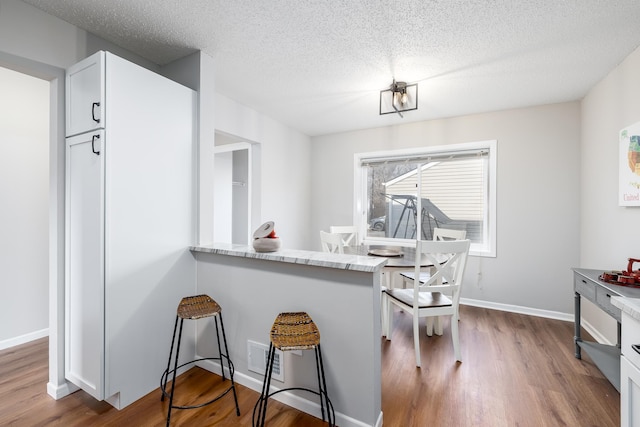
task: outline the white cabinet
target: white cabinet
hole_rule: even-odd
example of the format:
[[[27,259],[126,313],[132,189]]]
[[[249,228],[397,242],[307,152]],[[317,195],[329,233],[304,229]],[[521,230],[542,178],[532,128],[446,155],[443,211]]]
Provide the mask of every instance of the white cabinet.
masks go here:
[[[103,112],[106,107],[105,102],[105,52],[100,51],[69,68],[66,78],[66,137],[105,127],[107,122]]]
[[[66,348],[65,368],[67,379],[79,386],[97,399],[104,400],[104,330],[103,326],[104,312],[104,196],[103,192],[104,172],[104,153],[97,146],[100,137],[104,138],[103,131],[67,138],[66,151],[66,251],[65,255],[67,280],[65,294],[66,320],[65,324]]]
[[[640,321],[623,311],[622,313],[621,378],[621,386],[620,390],[621,398],[621,423],[622,427],[640,427]]]
[[[626,357],[622,356],[621,359],[621,425],[624,427],[640,427],[640,368],[632,364]]]
[[[195,238],[195,149],[196,93],[189,89],[107,52],[100,52],[69,69],[67,77],[68,125],[66,152],[65,377],[98,399],[103,399],[120,409],[157,388],[167,360],[176,307],[182,298],[195,293],[195,260],[189,249]],[[100,93],[100,98],[93,98],[92,93]],[[100,102],[99,108],[91,105]]]

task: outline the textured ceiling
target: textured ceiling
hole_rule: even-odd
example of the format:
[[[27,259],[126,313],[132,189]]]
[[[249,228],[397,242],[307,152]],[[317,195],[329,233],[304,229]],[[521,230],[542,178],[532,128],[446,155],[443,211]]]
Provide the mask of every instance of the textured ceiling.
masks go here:
[[[216,91],[311,136],[344,131],[579,99],[640,44],[640,0],[538,0],[524,1],[502,0],[268,0],[23,0],[32,5],[161,65],[201,49],[216,60]],[[419,84],[419,108],[401,117],[395,114],[379,116],[379,90],[387,88],[393,79]]]

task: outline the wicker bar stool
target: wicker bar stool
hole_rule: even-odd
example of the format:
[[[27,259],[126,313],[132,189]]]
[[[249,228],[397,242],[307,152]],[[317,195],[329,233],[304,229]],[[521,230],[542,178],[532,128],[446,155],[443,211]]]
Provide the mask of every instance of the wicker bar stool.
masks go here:
[[[327,421],[330,426],[335,426],[335,413],[331,402],[328,397],[321,350],[320,343],[320,334],[316,325],[308,314],[304,312],[285,312],[278,315],[273,323],[270,334],[270,343],[268,357],[268,364],[261,394],[254,407],[252,420],[254,427],[265,426],[268,398],[280,392],[291,390],[302,390],[319,395],[322,417],[325,422],[325,407],[327,415]],[[276,349],[283,351],[300,350],[315,350],[316,367],[318,382],[318,391],[300,387],[294,387],[278,390],[269,394],[270,385],[274,362]]]
[[[229,355],[220,304],[207,295],[184,297],[178,305],[167,369],[162,373],[160,387],[162,392],[161,401],[164,401],[165,397],[169,397],[169,405],[166,425],[169,426],[172,408],[181,409],[190,409],[203,407],[220,399],[232,391],[235,402],[237,416],[240,415],[234,380],[234,367]],[[187,406],[173,405],[175,391],[176,377],[177,370],[184,366],[198,362],[203,360],[219,360],[222,373],[222,381],[226,380],[223,360],[226,360],[230,378],[230,386],[224,391],[206,402]],[[179,355],[184,319],[192,320],[201,319],[213,316],[215,323],[215,328],[219,357],[200,358],[178,365]],[[178,336],[173,369],[170,368],[178,329],[178,323],[180,324]],[[165,391],[169,375],[172,375],[172,382],[170,392]],[[224,352],[222,350],[220,340],[220,328],[222,332]],[[218,317],[221,321],[218,326]]]

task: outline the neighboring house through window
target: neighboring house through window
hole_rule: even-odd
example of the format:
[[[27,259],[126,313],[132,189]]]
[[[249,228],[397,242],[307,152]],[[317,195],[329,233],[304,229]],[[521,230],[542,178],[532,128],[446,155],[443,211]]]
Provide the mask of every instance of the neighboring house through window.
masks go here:
[[[356,197],[355,220],[368,243],[383,244],[391,239],[409,241],[418,239],[431,240],[435,227],[465,230],[471,242],[471,254],[485,256],[496,256],[496,179],[496,140],[404,150],[355,154],[355,191]]]

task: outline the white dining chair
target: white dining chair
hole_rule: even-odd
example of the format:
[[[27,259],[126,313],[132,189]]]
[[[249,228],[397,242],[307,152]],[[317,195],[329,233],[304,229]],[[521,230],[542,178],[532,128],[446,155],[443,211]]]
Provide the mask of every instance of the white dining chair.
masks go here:
[[[320,230],[320,238],[323,252],[333,253],[337,253],[344,254],[344,248],[342,238],[340,234],[330,233]]]
[[[433,240],[436,241],[464,240],[467,234],[466,230],[462,230],[439,228],[433,228]],[[439,316],[434,319],[431,318],[427,319],[427,324],[426,328],[428,336],[432,336],[435,331],[436,335],[443,335],[442,319]],[[403,283],[403,287],[411,286],[415,276],[413,271],[408,272],[402,272],[400,273]],[[420,276],[420,281],[425,282],[431,274],[431,269],[428,271],[421,271]]]
[[[467,234],[466,230],[460,230],[440,228],[437,227],[433,229],[433,240],[462,240],[466,239],[466,234]]]
[[[466,239],[466,230],[460,230],[437,228],[433,228],[433,241],[441,241],[462,240]],[[403,287],[406,287],[407,280],[411,282],[414,280],[414,271],[406,271],[399,274],[402,276],[403,283]],[[421,271],[420,276],[420,281],[425,281],[431,273],[428,271]]]
[[[393,329],[393,306],[397,307],[413,315],[413,331],[416,362],[417,367],[421,367],[419,335],[419,321],[422,317],[451,316],[450,326],[455,356],[457,361],[462,361],[459,345],[458,318],[460,294],[470,244],[469,240],[441,241],[425,240],[416,242],[416,263],[414,271],[415,277],[420,277],[420,253],[433,264],[433,271],[426,281],[414,280],[411,289],[397,288],[387,289],[386,294],[387,305],[386,328],[386,340],[391,340]],[[450,293],[450,297],[445,294]],[[446,257],[447,261],[443,262]]]
[[[340,234],[343,242],[343,246],[356,246],[359,244],[357,226],[330,226],[330,232],[336,234]]]

